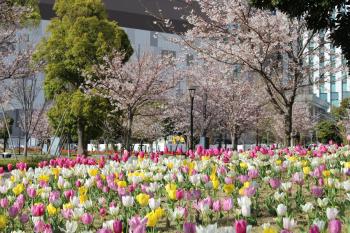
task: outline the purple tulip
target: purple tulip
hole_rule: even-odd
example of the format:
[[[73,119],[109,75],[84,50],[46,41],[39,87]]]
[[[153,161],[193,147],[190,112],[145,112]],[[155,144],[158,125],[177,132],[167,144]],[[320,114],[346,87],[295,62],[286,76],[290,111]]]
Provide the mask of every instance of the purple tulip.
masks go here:
[[[22,214],[19,219],[21,220],[19,221],[23,224],[27,223],[29,220],[29,216],[26,214]]]
[[[328,223],[328,232],[331,233],[341,233],[342,225],[341,221],[337,219],[332,219],[334,220],[330,220]]]
[[[10,207],[8,211],[9,215],[11,218],[15,218],[18,214],[19,212],[19,208],[14,206]]]
[[[318,198],[323,196],[323,188],[319,186],[313,186],[312,185],[311,190],[312,195]]]
[[[113,229],[114,233],[122,233],[123,228],[122,223],[123,222],[119,220],[115,220],[113,223]]]
[[[309,230],[309,233],[320,233],[320,230],[318,226],[316,225],[312,225]]]
[[[189,223],[184,223],[183,226],[183,232],[186,233],[195,233],[196,231],[196,225],[193,223],[191,223],[187,222]]]

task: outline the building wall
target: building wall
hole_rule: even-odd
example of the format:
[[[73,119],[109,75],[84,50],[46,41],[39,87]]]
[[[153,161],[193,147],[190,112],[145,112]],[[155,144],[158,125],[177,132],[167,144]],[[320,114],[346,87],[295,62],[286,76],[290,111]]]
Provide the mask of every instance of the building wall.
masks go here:
[[[350,97],[350,83],[349,78],[348,71],[338,67],[346,64],[346,60],[344,58],[341,54],[341,48],[336,48],[329,44],[323,47],[318,45],[318,41],[321,41],[328,36],[328,33],[320,32],[316,41],[315,41],[310,45],[309,49],[317,48],[317,55],[309,56],[308,63],[310,65],[314,65],[318,69],[313,72],[313,78],[315,82],[313,89],[314,94],[323,100],[327,101],[330,105],[329,110],[333,107],[339,106],[342,100]],[[323,71],[321,70],[325,66],[328,71],[331,66],[331,72],[327,72],[322,76]]]

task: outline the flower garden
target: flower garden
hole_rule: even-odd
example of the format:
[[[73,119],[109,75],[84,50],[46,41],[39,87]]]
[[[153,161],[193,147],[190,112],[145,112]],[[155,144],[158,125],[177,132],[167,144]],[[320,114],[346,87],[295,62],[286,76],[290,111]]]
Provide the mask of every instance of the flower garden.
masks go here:
[[[239,153],[221,149],[202,150],[199,146],[195,153],[190,152],[186,155],[167,155],[160,153],[130,155],[126,152],[121,155],[116,154],[112,157],[97,159],[79,156],[73,159],[59,158],[39,163],[37,168],[27,168],[26,163],[18,163],[15,170],[9,165],[9,173],[2,172],[0,184],[0,232],[140,232],[234,232],[238,233],[251,232],[313,232],[328,232],[332,233],[349,232],[350,216],[350,161],[349,148],[332,145],[322,145],[311,150],[300,147],[280,149],[261,148],[257,147],[253,150]]]

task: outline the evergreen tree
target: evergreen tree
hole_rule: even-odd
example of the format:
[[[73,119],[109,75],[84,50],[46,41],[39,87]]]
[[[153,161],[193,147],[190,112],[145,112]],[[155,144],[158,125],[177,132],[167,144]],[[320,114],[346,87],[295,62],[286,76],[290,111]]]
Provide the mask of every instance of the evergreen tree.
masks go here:
[[[97,135],[91,135],[92,130],[98,134],[99,125],[108,112],[109,107],[102,98],[89,96],[84,93],[81,87],[85,85],[85,78],[84,73],[88,73],[94,65],[102,64],[105,57],[110,55],[114,51],[120,51],[126,54],[126,60],[131,56],[133,51],[126,33],[114,22],[108,20],[105,8],[101,0],[57,0],[54,6],[54,10],[57,16],[50,23],[48,27],[48,35],[41,42],[37,48],[34,58],[38,62],[43,62],[45,66],[44,70],[45,74],[44,88],[46,98],[54,100],[54,106],[48,113],[50,120],[56,128],[60,126],[61,118],[63,123],[69,122],[69,129],[76,129],[76,134],[78,141],[78,153],[85,153],[88,133],[90,138]]]

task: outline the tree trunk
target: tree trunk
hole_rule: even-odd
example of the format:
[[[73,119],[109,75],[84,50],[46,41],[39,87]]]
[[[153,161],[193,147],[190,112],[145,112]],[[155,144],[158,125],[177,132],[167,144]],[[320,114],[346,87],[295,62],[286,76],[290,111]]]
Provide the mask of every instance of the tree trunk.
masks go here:
[[[29,141],[28,135],[29,134],[25,133],[24,144],[24,156],[27,157],[28,153],[28,139]]]
[[[291,144],[292,125],[292,105],[291,105],[287,107],[287,111],[284,116],[284,128],[285,146],[290,146]]]
[[[130,108],[128,109],[128,113],[127,130],[125,140],[125,145],[127,150],[130,151],[131,151],[131,144],[132,128],[133,118],[133,114]]]
[[[4,137],[3,141],[4,139],[3,146],[3,152],[7,152],[6,151],[7,137]]]
[[[77,129],[78,143],[77,154],[82,155],[86,155],[86,150],[84,140],[85,140],[84,137],[84,127],[81,121],[81,120],[78,119],[77,124]]]
[[[237,134],[233,132],[231,132],[232,149],[235,150],[237,150],[238,142],[239,138]]]

